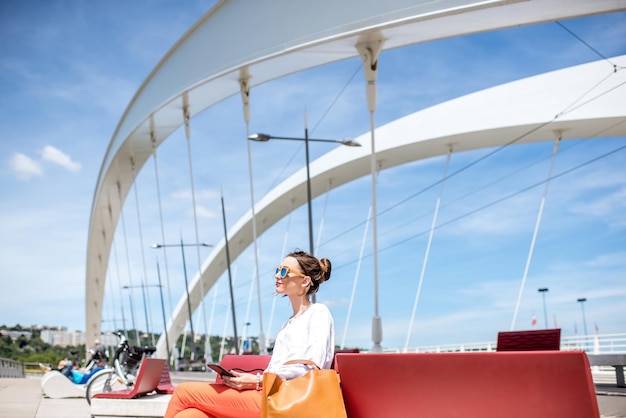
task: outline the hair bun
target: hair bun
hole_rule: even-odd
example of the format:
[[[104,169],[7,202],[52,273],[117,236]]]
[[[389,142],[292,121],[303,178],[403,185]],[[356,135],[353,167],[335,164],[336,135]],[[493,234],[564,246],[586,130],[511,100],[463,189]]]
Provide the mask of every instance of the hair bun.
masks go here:
[[[332,268],[330,260],[326,258],[323,258],[319,260],[321,275],[322,282],[324,282],[330,279],[331,272],[331,268]]]

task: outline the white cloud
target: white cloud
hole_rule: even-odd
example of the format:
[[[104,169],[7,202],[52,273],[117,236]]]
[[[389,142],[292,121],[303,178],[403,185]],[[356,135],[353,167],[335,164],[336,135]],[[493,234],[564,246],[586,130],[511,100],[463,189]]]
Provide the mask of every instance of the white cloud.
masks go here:
[[[220,193],[214,190],[205,189],[195,191],[195,197],[197,200],[202,199],[207,199],[220,198]],[[180,190],[170,194],[173,199],[191,199],[191,189],[183,189],[185,190]]]
[[[31,177],[43,175],[43,171],[41,165],[36,161],[24,154],[20,153],[15,153],[9,162],[10,169],[14,171],[19,179],[24,180],[29,180]]]
[[[581,214],[595,217],[606,220],[611,225],[618,228],[623,228],[626,224],[622,215],[626,207],[626,188],[623,187],[613,192],[610,192],[593,200],[581,202],[571,208],[571,211],[576,214]]]
[[[50,145],[46,145],[40,152],[43,160],[57,164],[63,167],[72,172],[78,172],[81,168],[81,164],[73,161],[69,156],[60,150]]]
[[[197,205],[196,208],[196,214],[198,218],[212,219],[217,217],[216,213],[213,211],[203,206]]]
[[[622,267],[626,266],[626,252],[617,252],[613,253],[600,255],[591,260],[585,262],[586,266],[593,268],[601,268]]]

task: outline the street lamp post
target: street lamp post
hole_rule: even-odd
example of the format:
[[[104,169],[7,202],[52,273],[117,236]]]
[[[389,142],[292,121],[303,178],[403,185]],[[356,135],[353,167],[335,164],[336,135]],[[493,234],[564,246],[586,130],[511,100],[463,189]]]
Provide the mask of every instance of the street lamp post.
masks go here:
[[[584,348],[582,349],[585,349],[587,345],[587,328],[585,315],[584,304],[587,300],[586,298],[578,298],[576,301],[580,303],[582,315],[583,326],[585,338],[583,346]]]
[[[160,293],[160,298],[162,310],[163,327],[165,335],[166,343],[166,350],[167,354],[168,366],[170,363],[170,358],[171,354],[170,349],[169,338],[167,330],[167,321],[165,313],[164,301],[163,294],[163,288],[161,280],[160,267],[158,261],[156,263],[157,271],[158,285]]]
[[[245,351],[249,351],[251,352],[252,350],[250,342],[249,330],[249,326],[252,324],[249,322],[247,322],[243,325],[245,325],[245,338],[246,338],[248,343],[247,345],[247,349],[242,350],[245,354]],[[245,349],[245,341],[242,341],[242,346],[243,344]]]
[[[538,291],[539,292],[542,294],[543,300],[544,320],[546,330],[548,328],[547,321],[547,314],[546,303],[545,294],[550,290],[547,288],[539,288]]]
[[[134,307],[132,293],[132,289],[130,293],[129,291],[129,299],[131,315],[131,324],[135,332],[135,337],[136,343],[137,345],[141,345],[140,337],[139,336],[137,327],[135,321]]]
[[[162,287],[160,283],[160,278],[159,280],[159,284],[148,284],[130,285],[126,285],[121,287],[124,289],[141,288],[143,292],[147,287],[158,287],[160,288],[161,300],[161,305],[164,316],[164,307],[163,302]],[[144,313],[147,318],[147,308],[145,298],[144,299]],[[169,345],[168,347],[168,354],[169,352]],[[147,332],[150,333],[150,331]]]
[[[304,138],[276,136],[267,134],[259,133],[251,135],[247,138],[250,140],[260,142],[266,142],[271,139],[282,140],[305,141],[305,143],[307,186],[307,201],[308,215],[309,249],[310,254],[314,256],[314,245],[312,221],[312,207],[311,202],[312,198],[311,191],[309,147],[309,142],[317,142],[338,143],[346,146],[359,147],[362,145],[355,141],[348,139],[339,140],[327,139],[321,139],[309,138],[308,133],[308,128],[305,128],[305,134]],[[315,293],[313,296],[313,300],[315,303]]]
[[[212,245],[207,243],[189,244],[184,244],[182,238],[180,240],[180,244],[152,244],[151,247],[155,249],[169,247],[180,247],[181,251],[186,294],[188,313],[190,326],[191,342],[191,354],[190,359],[193,361],[195,358],[195,336],[193,327],[192,312],[190,300],[189,290],[184,247],[187,246],[195,246],[212,247]]]
[[[580,302],[581,306],[582,316],[584,333],[586,337],[587,335],[587,328],[585,315],[584,304],[587,300],[586,298],[579,298],[578,297],[577,302]]]

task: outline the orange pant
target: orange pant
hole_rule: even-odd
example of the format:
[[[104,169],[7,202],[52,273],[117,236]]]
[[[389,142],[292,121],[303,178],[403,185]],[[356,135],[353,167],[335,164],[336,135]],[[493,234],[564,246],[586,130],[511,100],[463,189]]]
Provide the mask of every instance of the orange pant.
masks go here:
[[[177,386],[168,405],[164,418],[256,418],[260,417],[261,397],[261,391],[252,390],[239,391],[220,384],[215,384],[203,382],[185,382]]]

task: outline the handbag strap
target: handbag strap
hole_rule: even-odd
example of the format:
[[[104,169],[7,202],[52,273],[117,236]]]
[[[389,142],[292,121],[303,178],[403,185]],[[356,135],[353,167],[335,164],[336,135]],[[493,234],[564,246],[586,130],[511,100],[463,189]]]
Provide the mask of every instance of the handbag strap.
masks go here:
[[[284,363],[284,365],[299,364],[304,364],[312,366],[317,369],[320,370],[320,367],[314,362],[310,360],[300,359],[298,360],[291,360]]]

